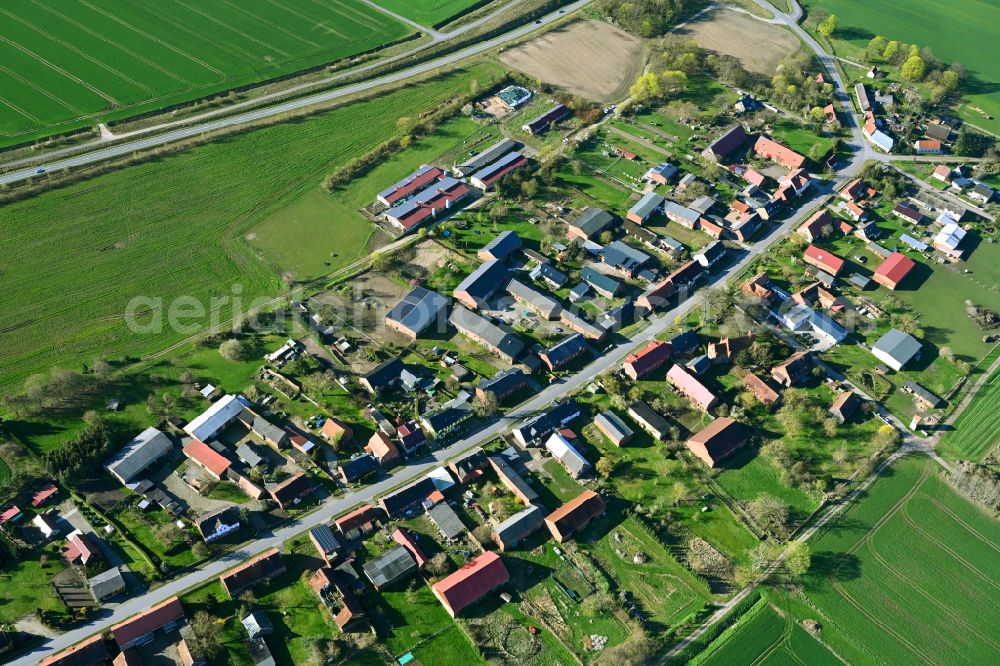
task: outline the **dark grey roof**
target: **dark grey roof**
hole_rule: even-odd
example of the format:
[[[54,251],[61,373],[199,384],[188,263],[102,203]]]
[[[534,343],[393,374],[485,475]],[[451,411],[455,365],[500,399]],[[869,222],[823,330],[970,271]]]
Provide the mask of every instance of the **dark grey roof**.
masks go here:
[[[726,254],[727,250],[724,244],[719,241],[713,241],[694,254],[694,257],[703,257],[707,263],[712,264]]]
[[[470,333],[483,340],[488,344],[511,358],[518,357],[524,349],[524,343],[515,335],[506,331],[493,323],[461,306],[456,306],[448,320],[462,333]]]
[[[651,258],[646,254],[621,241],[614,241],[603,248],[602,253],[602,258],[604,262],[610,266],[633,273],[647,263]]]
[[[438,528],[442,535],[447,539],[453,539],[464,533],[467,529],[453,509],[446,503],[442,502],[431,508],[428,512],[429,516]]]
[[[433,434],[438,434],[457,424],[462,422],[472,417],[472,407],[465,401],[459,399],[455,399],[445,404],[442,408],[430,414],[422,416],[421,420],[424,426]]]
[[[253,449],[252,445],[248,443],[244,443],[237,448],[235,452],[238,458],[252,468],[257,467],[264,459]]]
[[[617,294],[621,287],[621,283],[617,280],[598,271],[590,266],[585,266],[580,273],[580,279],[586,282],[595,288],[604,291],[614,294]]]
[[[520,143],[508,138],[504,138],[497,143],[460,164],[456,168],[464,175],[471,173],[497,160],[502,157],[507,153],[519,147]]]
[[[383,507],[390,518],[396,517],[403,512],[426,499],[436,488],[432,480],[428,478],[423,478],[415,483],[383,496],[379,502]]]
[[[904,382],[904,389],[910,392],[928,403],[932,407],[937,407],[942,401],[940,398],[918,383],[911,381]]]
[[[615,219],[610,213],[600,208],[592,207],[587,209],[574,220],[571,225],[577,228],[589,238],[590,237],[598,234],[611,226],[615,223]]]
[[[581,410],[579,405],[573,398],[550,408],[544,412],[526,420],[513,431],[520,433],[524,441],[529,442],[537,441],[557,428],[577,417]]]
[[[661,438],[665,438],[670,428],[669,423],[665,418],[655,411],[645,401],[637,400],[632,403],[629,407],[629,414],[635,419],[655,431],[657,437]]]
[[[509,368],[498,373],[495,377],[482,379],[479,384],[479,388],[485,392],[492,392],[499,396],[506,396],[518,390],[527,384],[528,378],[520,368]]]
[[[534,280],[541,278],[550,282],[560,287],[564,285],[569,279],[567,275],[550,264],[546,263],[541,263],[529,273],[530,277]]]
[[[320,525],[309,530],[309,534],[324,552],[325,554],[329,555],[338,551],[341,545],[330,528],[326,525]]]
[[[419,334],[438,321],[443,319],[444,314],[447,310],[449,303],[446,298],[435,292],[422,287],[416,287],[393,307],[386,315],[387,320],[394,321]]]
[[[494,533],[506,547],[513,546],[537,530],[544,523],[544,516],[540,508],[536,506],[530,506],[525,509],[516,513],[500,523],[494,529]]]
[[[952,130],[949,126],[931,123],[930,123],[926,126],[925,135],[933,139],[943,141],[947,141],[950,139]]]
[[[259,415],[255,415],[253,420],[252,429],[259,436],[269,441],[276,442],[281,442],[287,439],[288,436],[285,430],[273,424]]]
[[[538,311],[543,317],[550,318],[556,316],[562,308],[559,302],[549,295],[521,282],[515,278],[510,281],[507,286],[507,292],[515,298],[528,304]]]
[[[154,427],[149,427],[119,450],[116,454],[105,462],[104,467],[109,471],[127,482],[154,462],[171,451],[173,444],[168,436]]]
[[[464,292],[477,301],[484,301],[499,290],[505,287],[510,274],[505,265],[498,260],[489,260],[483,263],[456,287],[455,293]]]
[[[376,389],[386,386],[399,379],[402,372],[406,367],[404,363],[398,358],[392,358],[381,363],[364,376],[369,385]]]
[[[992,198],[994,194],[994,189],[987,185],[983,183],[977,183],[972,190],[973,193],[982,196],[988,200]]]
[[[347,482],[352,482],[378,470],[380,466],[379,462],[370,454],[366,454],[343,462],[338,466]]]
[[[406,548],[400,545],[392,548],[364,564],[363,568],[365,573],[375,586],[380,588],[399,580],[413,573],[417,568],[415,560]]]
[[[482,252],[487,252],[497,259],[503,260],[513,253],[521,249],[522,242],[519,236],[513,231],[508,230],[501,233],[480,250]]]
[[[543,352],[555,370],[583,354],[588,348],[587,340],[582,334],[576,333],[561,341]]]
[[[685,354],[690,352],[697,348],[700,344],[700,338],[694,331],[684,331],[673,336],[669,341],[671,344],[672,349],[675,354]]]
[[[196,522],[197,529],[204,535],[210,535],[217,531],[217,528],[220,523],[224,525],[234,525],[240,523],[240,510],[238,506],[232,506],[226,507],[199,517]]]

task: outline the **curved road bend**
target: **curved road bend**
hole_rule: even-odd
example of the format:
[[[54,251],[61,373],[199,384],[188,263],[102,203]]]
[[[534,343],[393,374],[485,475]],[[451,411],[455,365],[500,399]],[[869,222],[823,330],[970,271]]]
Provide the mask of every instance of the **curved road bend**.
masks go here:
[[[34,176],[39,168],[52,171],[82,166],[181,140],[196,137],[204,133],[272,117],[362,92],[387,84],[399,82],[421,74],[429,73],[443,66],[453,64],[519,38],[560,19],[565,15],[589,4],[593,0],[578,0],[571,4],[511,31],[431,61],[373,79],[281,103],[273,106],[191,126],[62,159],[37,163],[30,167],[0,175],[0,184],[15,183]],[[471,28],[472,24],[461,29]]]
[[[400,469],[395,473],[372,485],[362,487],[325,503],[320,508],[274,533],[249,544],[239,550],[136,598],[125,601],[97,620],[58,636],[13,662],[17,666],[29,666],[53,651],[60,651],[141,611],[218,576],[238,562],[254,556],[267,549],[276,546],[312,527],[328,522],[361,502],[368,502],[391,489],[415,478],[469,449],[489,442],[526,417],[544,408],[554,401],[575,392],[591,382],[597,376],[619,365],[636,346],[647,342],[664,332],[678,319],[686,315],[702,301],[696,293],[672,309],[652,319],[650,325],[564,382],[551,385],[486,429],[456,442]],[[721,286],[740,273],[748,264],[797,227],[814,208],[829,195],[808,202],[763,239],[749,246],[747,252],[740,260],[713,276],[713,286]]]

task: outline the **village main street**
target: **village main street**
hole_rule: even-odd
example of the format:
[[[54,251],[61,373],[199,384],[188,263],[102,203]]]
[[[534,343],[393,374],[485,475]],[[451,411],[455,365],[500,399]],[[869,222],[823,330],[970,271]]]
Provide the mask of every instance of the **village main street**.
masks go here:
[[[87,624],[53,638],[12,662],[20,666],[34,664],[46,654],[64,649],[137,613],[213,579],[237,563],[273,547],[279,547],[286,541],[317,525],[328,523],[337,516],[362,503],[370,502],[389,491],[421,476],[467,450],[487,443],[508,432],[514,424],[588,385],[601,374],[619,366],[636,347],[660,336],[679,320],[703,303],[700,292],[693,292],[669,311],[653,316],[645,327],[571,377],[551,385],[486,428],[437,451],[421,460],[410,462],[377,482],[329,499],[315,510],[283,527],[189,573],[118,605]],[[722,287],[741,276],[747,266],[794,230],[836,190],[858,174],[867,160],[875,158],[857,123],[849,96],[831,58],[796,22],[802,11],[793,1],[794,12],[788,14],[780,13],[763,0],[755,1],[775,13],[778,21],[786,25],[814,50],[835,85],[835,96],[842,109],[842,123],[851,129],[852,139],[844,144],[849,153],[822,191],[816,192],[787,219],[769,229],[765,237],[745,246],[745,250],[738,258],[709,278],[711,286]],[[913,451],[927,452],[926,447],[907,434],[902,446],[853,492],[852,498],[872,483],[879,472],[900,456]],[[749,586],[720,608],[675,649],[680,649],[723,617],[726,611],[749,592]],[[796,538],[805,541],[843,509],[845,501],[821,515]],[[586,0],[572,6],[582,6]]]

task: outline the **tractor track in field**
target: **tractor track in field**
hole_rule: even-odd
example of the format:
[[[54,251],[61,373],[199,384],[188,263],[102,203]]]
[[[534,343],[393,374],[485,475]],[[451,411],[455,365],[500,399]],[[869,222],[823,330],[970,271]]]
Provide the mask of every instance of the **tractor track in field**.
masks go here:
[[[1000,645],[995,642],[988,636],[969,624],[957,613],[953,609],[942,603],[917,585],[907,576],[894,567],[891,563],[875,550],[872,544],[868,544],[867,552],[871,554],[888,572],[929,602],[943,614],[949,618],[951,622],[963,628],[963,630],[975,635],[1000,653]]]
[[[975,536],[981,541],[995,551],[1000,552],[1000,546],[982,534],[963,520],[950,509],[945,506],[935,498],[930,498],[931,503],[953,519],[965,529],[966,531]]]
[[[876,626],[908,648],[914,654],[927,664],[938,664],[935,660],[926,654],[904,637],[893,630],[890,625],[880,620],[877,615],[868,611],[865,606],[852,597],[835,578],[839,572],[841,564],[839,562],[828,579],[832,588],[851,606]],[[906,502],[914,496],[929,476],[929,469],[925,466],[920,477],[914,484],[892,507],[872,525],[865,535],[846,551],[845,555],[852,555],[867,545],[873,536],[897,513],[904,508]]]
[[[1000,583],[990,578],[971,563],[949,547],[925,530],[904,510],[903,515],[907,524],[926,539],[950,555],[969,570],[975,576],[994,588],[1000,591]]]

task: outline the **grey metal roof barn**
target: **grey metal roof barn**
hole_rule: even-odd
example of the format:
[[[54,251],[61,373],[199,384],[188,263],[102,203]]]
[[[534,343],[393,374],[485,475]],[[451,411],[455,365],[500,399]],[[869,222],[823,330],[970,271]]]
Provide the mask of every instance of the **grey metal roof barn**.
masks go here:
[[[899,370],[920,353],[921,347],[920,342],[910,335],[897,329],[893,328],[883,335],[872,347],[872,351],[878,358],[890,364],[894,369]]]
[[[105,469],[123,483],[127,483],[159,459],[170,452],[174,446],[168,436],[154,427],[150,427],[128,443],[114,456],[106,461],[104,465]]]
[[[125,590],[125,582],[118,567],[113,567],[88,579],[88,583],[90,587],[92,596],[98,603],[119,593]]]
[[[363,570],[376,589],[380,589],[412,574],[417,568],[416,562],[406,547],[399,545],[385,552],[364,564]]]
[[[615,218],[609,213],[603,209],[596,207],[587,208],[587,209],[576,218],[570,225],[578,229],[589,238],[595,236],[614,224]]]
[[[467,529],[453,509],[446,503],[439,503],[430,509],[428,513],[431,519],[438,528],[444,538],[451,540],[456,538],[465,532]]]
[[[446,298],[435,292],[422,287],[416,287],[399,301],[385,316],[388,321],[396,322],[417,336],[438,321],[442,321],[449,304]]]
[[[500,545],[502,550],[507,550],[513,547],[536,531],[543,524],[544,516],[540,508],[536,506],[530,506],[525,509],[516,513],[500,523],[494,528],[493,535],[494,540]]]
[[[505,138],[497,143],[467,160],[456,166],[454,169],[464,177],[497,160],[520,146],[519,142],[513,140],[508,138]]]

